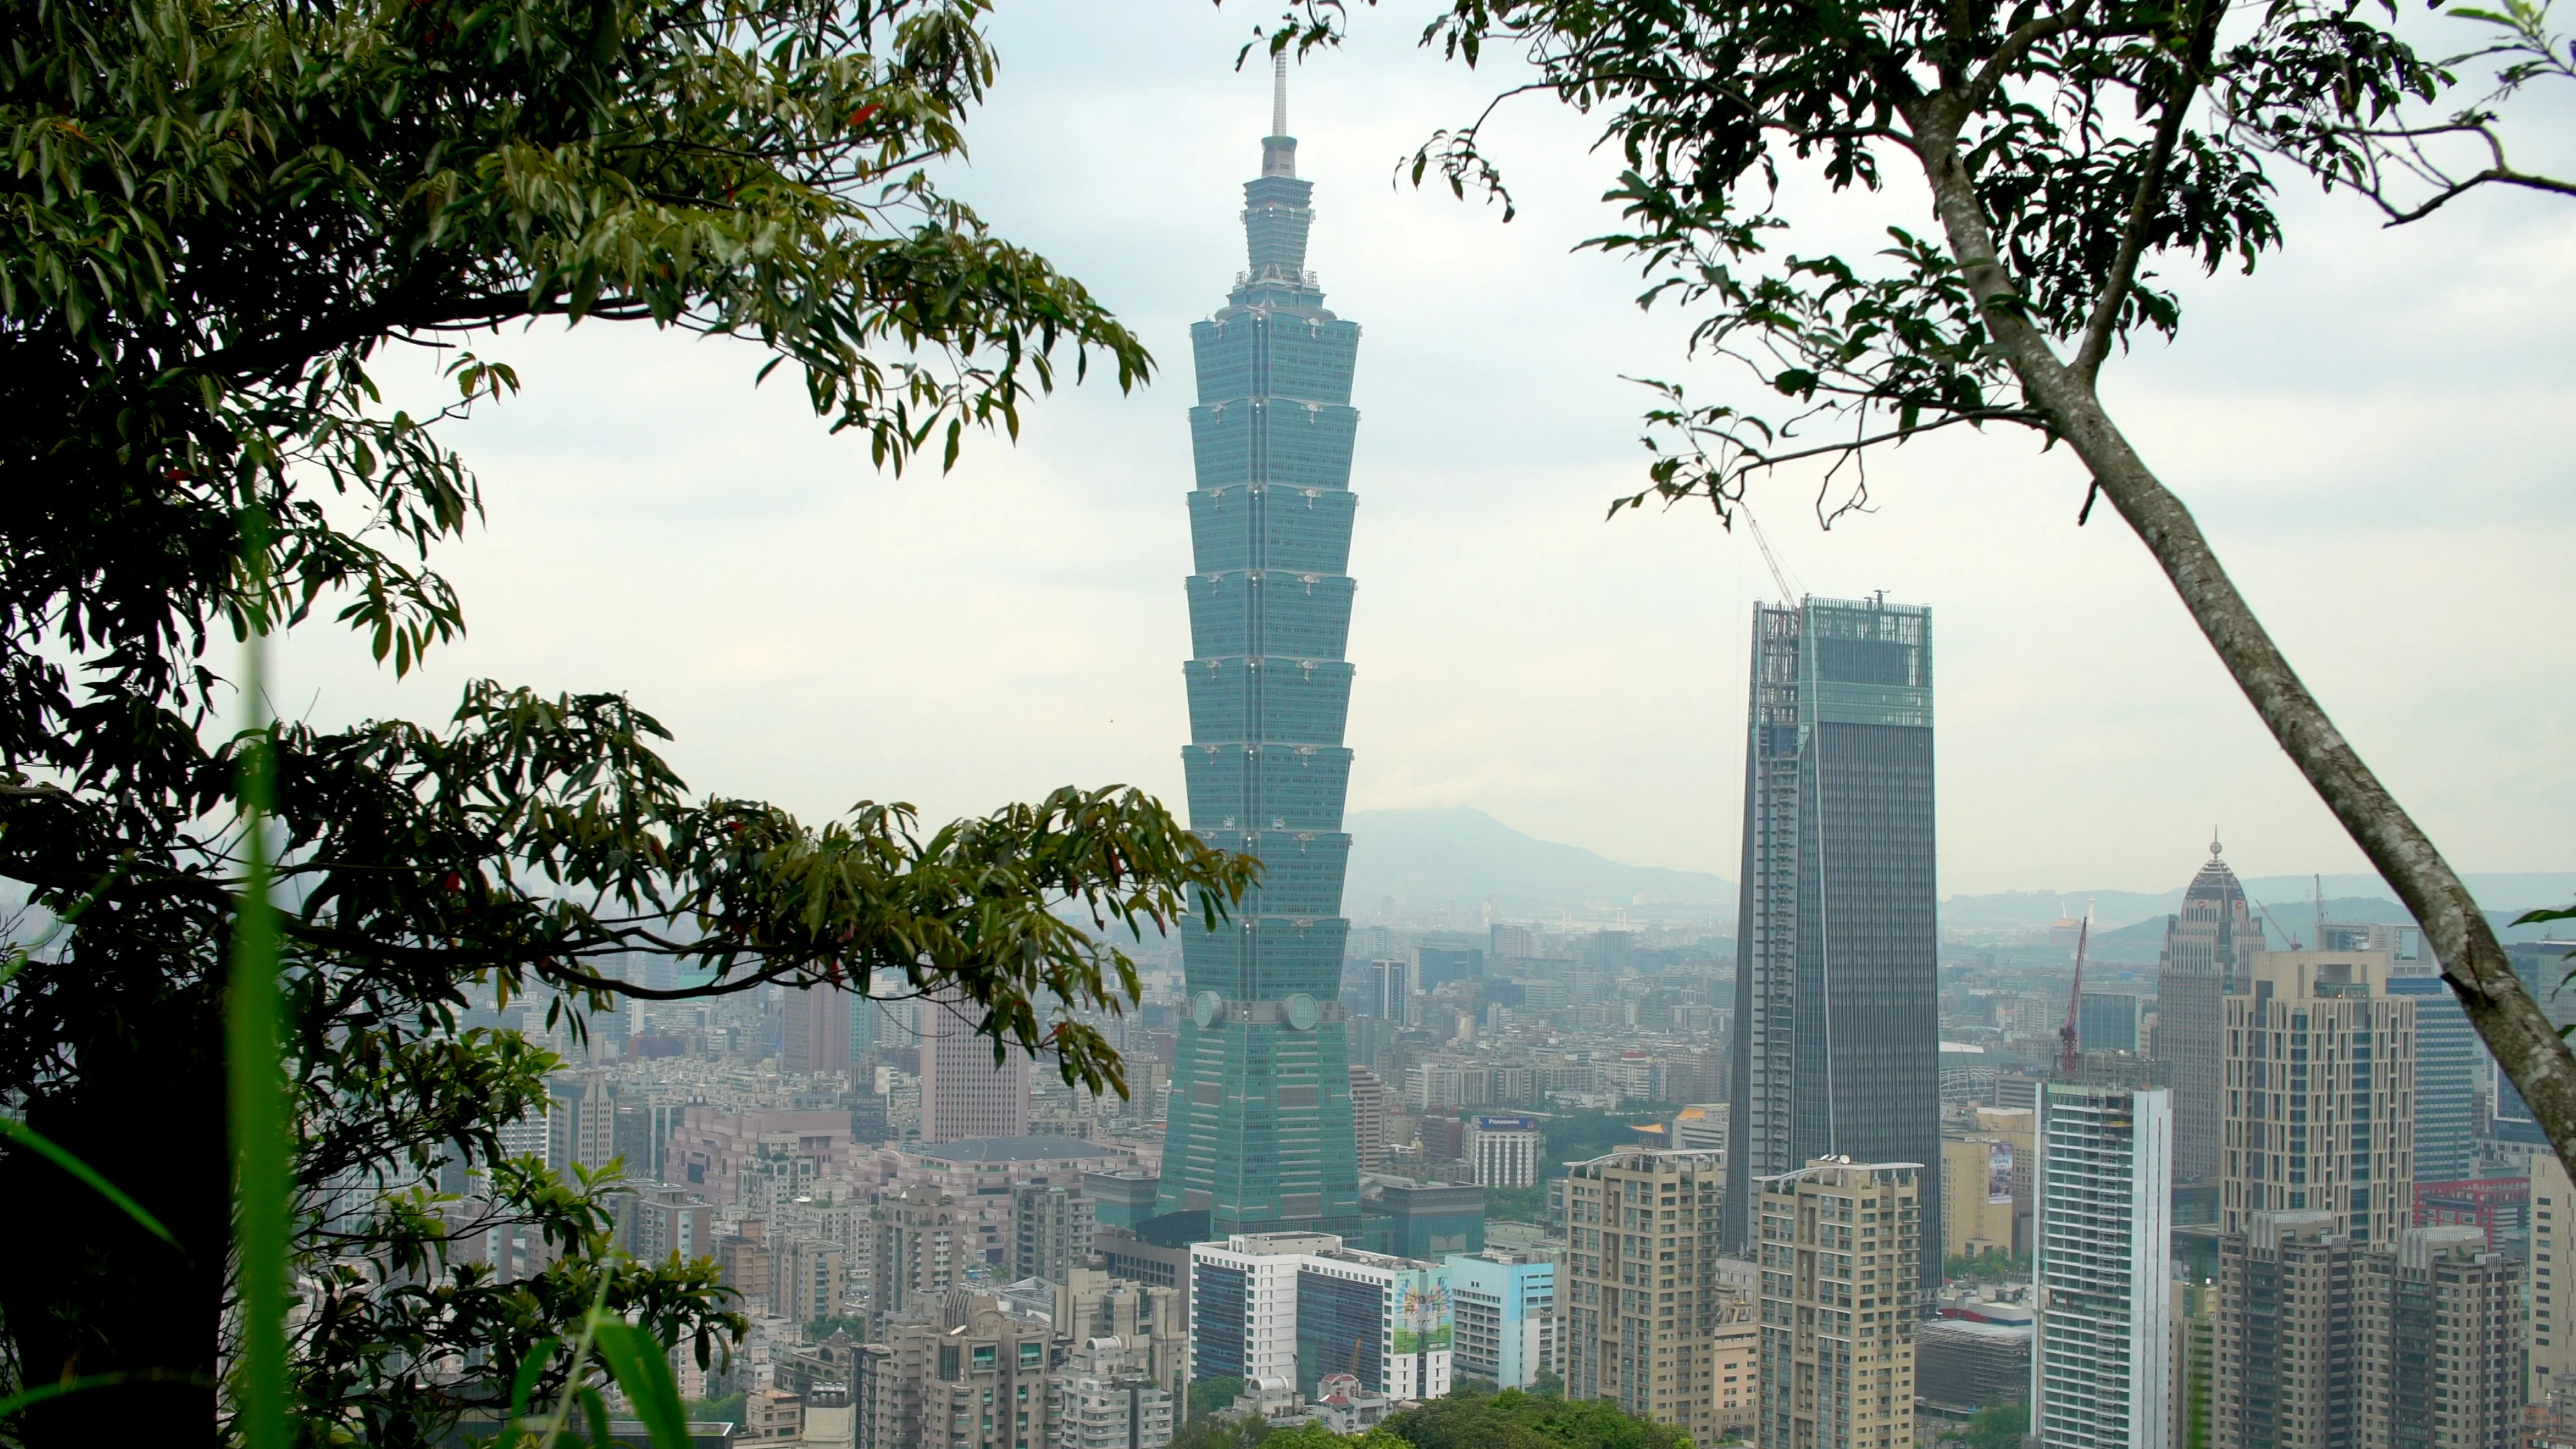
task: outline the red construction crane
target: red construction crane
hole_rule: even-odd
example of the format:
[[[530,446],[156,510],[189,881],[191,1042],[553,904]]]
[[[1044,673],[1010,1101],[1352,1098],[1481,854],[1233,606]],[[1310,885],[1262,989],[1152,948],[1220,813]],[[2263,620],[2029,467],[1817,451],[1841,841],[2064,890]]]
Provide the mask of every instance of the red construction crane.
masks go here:
[[[2081,1056],[2078,1023],[2080,1008],[2084,961],[2089,935],[2089,928],[2092,911],[2088,904],[2087,916],[2079,927],[2079,938],[2075,956],[2074,981],[2071,989],[2069,1009],[2060,1033],[2059,1069],[2061,1077],[2072,1078],[2080,1070]]]

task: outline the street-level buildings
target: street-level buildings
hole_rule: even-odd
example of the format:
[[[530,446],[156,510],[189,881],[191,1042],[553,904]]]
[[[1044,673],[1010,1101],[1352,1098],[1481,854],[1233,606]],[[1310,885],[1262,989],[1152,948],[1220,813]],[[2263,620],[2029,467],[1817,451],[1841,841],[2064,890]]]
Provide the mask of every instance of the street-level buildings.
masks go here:
[[[1749,1304],[1720,1271],[1725,1156],[1719,1152],[1623,1149],[1572,1167],[1565,1182],[1566,1242],[1558,1291],[1563,1373],[1570,1399],[1612,1398],[1633,1416],[1682,1427],[1701,1443],[1714,1443],[1723,1417],[1719,1330],[1742,1321]]]
[[[1478,1115],[1466,1120],[1462,1134],[1462,1155],[1473,1171],[1475,1184],[1484,1187],[1519,1187],[1536,1185],[1545,1162],[1543,1135],[1537,1119],[1526,1115]]]
[[[2541,1403],[2559,1388],[2561,1379],[2576,1374],[2576,1186],[2553,1153],[2542,1152],[2532,1155],[2530,1185],[2531,1304],[2525,1337],[2526,1402]]]
[[[859,1350],[856,1395],[858,1449],[1046,1449],[1051,1440],[1048,1423],[1050,1330],[1047,1324],[1006,1313],[996,1300],[956,1290],[923,1307],[926,1316],[889,1323],[880,1338]]]
[[[2047,1083],[2039,1097],[2034,1275],[2037,1303],[2031,1374],[2031,1432],[2041,1449],[2168,1449],[2170,1437],[2171,1175],[2174,1124],[2171,1092],[2098,1086],[2079,1081]]]
[[[2176,1114],[2176,1177],[2197,1183],[2218,1177],[2224,1160],[2224,1000],[2241,984],[2250,953],[2264,949],[2265,939],[2239,881],[2222,859],[2220,842],[2211,841],[2211,855],[2186,888],[2181,910],[2169,918],[2159,966],[2157,1055],[2170,1063]]]
[[[1225,1242],[1191,1246],[1191,1372],[1193,1380],[1228,1377],[1289,1382],[1310,1399],[1326,1375],[1349,1374],[1367,1391],[1398,1400],[1445,1396],[1452,1383],[1453,1320],[1446,1266],[1351,1248],[1332,1234],[1235,1234]]]
[[[2337,1449],[2507,1449],[2519,1439],[2523,1387],[2516,1364],[2523,1279],[2522,1263],[2488,1248],[2482,1231],[2466,1224],[2404,1229],[2389,1243],[2369,1247],[2355,1242],[2332,1211],[2255,1214],[2247,1233],[2223,1236],[2216,1344],[2216,1449],[2316,1446]]]
[[[1761,1352],[1760,1443],[1780,1449],[1905,1449],[1913,1443],[1920,1245],[1926,1242],[1923,1165],[1820,1159],[1798,1172],[1762,1179],[1758,1198]]]
[[[2333,1214],[2337,1232],[2363,1245],[2390,1246],[2414,1216],[2413,1122],[2415,1000],[2385,994],[2387,956],[2371,952],[2329,953],[2251,952],[2242,991],[2225,998],[2223,1155],[2219,1223],[2222,1233],[2245,1233],[2255,1214],[2323,1211]]]
[[[2484,1233],[2471,1225],[2404,1229],[2393,1252],[2375,1252],[2366,1257],[2360,1283],[2364,1326],[2365,1408],[2363,1449],[2518,1449],[2524,1400],[2517,1356],[2521,1337],[2523,1264],[2488,1247]]]
[[[1558,1358],[1555,1262],[1490,1248],[1481,1254],[1452,1254],[1445,1257],[1454,1324],[1452,1370],[1455,1377],[1483,1379],[1498,1388],[1532,1387],[1541,1369],[1562,1373]]]

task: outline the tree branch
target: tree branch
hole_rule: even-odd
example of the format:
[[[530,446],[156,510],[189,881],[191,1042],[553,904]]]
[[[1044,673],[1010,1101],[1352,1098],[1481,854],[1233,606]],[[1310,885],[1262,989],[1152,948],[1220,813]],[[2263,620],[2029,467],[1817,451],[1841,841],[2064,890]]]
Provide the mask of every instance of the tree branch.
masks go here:
[[[1995,260],[1993,233],[1955,151],[1955,131],[1926,160],[1926,171],[1951,249],[1995,328],[1995,337],[2031,400],[2088,466],[2093,480],[2149,549],[2216,653],[2271,734],[2417,921],[2470,1021],[2540,1122],[2562,1162],[2576,1161],[2576,1058],[2523,986],[2475,901],[2439,851],[2343,737],[2228,577],[2187,508],[2141,461],[2088,387],[2057,360],[2045,339],[2023,314],[2010,277]]]
[[[2089,318],[2070,370],[2083,387],[2090,391],[2114,337],[2121,308],[2133,283],[2145,249],[2147,224],[2188,113],[2190,100],[2198,91],[2197,78],[2186,78],[2178,94],[2169,98],[2153,140],[2148,160],[2123,227],[2119,250]]]
[[[1974,78],[1958,91],[1962,119],[1980,109],[2012,68],[2034,46],[2079,24],[2093,0],[2075,0],[2056,14],[2032,19],[2005,36],[1995,53],[1979,69]]]

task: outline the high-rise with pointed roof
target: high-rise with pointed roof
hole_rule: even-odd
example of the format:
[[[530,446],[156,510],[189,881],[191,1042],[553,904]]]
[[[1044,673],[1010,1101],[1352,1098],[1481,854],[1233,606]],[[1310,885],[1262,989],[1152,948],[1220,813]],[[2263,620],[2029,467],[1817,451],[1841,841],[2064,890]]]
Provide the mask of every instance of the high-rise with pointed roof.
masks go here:
[[[1190,417],[1197,486],[1189,496],[1195,569],[1186,582],[1193,645],[1186,675],[1192,742],[1183,753],[1192,830],[1206,843],[1260,858],[1262,880],[1217,931],[1191,929],[1182,939],[1190,1008],[1180,1029],[1158,1208],[1209,1213],[1208,1237],[1301,1230],[1357,1237],[1361,1229],[1346,1028],[1337,988],[1348,923],[1339,913],[1349,841],[1341,826],[1351,755],[1343,740],[1352,671],[1344,656],[1354,588],[1347,566],[1355,499],[1348,488],[1357,414],[1349,404],[1359,327],[1328,312],[1305,258],[1312,184],[1295,176],[1296,141],[1286,134],[1284,57],[1276,73],[1272,134],[1264,138],[1262,175],[1244,185],[1248,264],[1222,310],[1191,328],[1199,397]]]
[[[2157,1056],[2171,1063],[2175,1121],[2174,1174],[2178,1181],[2195,1182],[2215,1178],[2223,1165],[2223,1000],[2242,987],[2252,953],[2266,949],[2266,941],[2239,881],[2222,859],[2220,842],[2211,841],[2211,855],[2187,887],[2180,912],[2170,917],[2159,968]]]

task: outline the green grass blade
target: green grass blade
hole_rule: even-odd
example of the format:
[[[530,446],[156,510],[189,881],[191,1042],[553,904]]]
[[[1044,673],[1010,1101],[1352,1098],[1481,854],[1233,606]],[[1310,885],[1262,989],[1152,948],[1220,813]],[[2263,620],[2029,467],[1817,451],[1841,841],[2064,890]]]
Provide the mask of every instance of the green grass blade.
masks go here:
[[[647,1429],[655,1449],[692,1449],[685,1415],[663,1346],[647,1331],[601,1314],[594,1328],[597,1347],[636,1414]]]
[[[108,1372],[41,1384],[0,1399],[0,1419],[4,1419],[32,1405],[57,1397],[90,1389],[113,1386],[131,1381],[140,1376],[129,1372]]]
[[[615,1442],[611,1436],[610,1424],[603,1401],[597,1391],[584,1387],[578,1394],[578,1399],[594,1444],[600,1449],[613,1449]]]
[[[137,1223],[163,1240],[176,1246],[175,1237],[156,1217],[107,1179],[78,1158],[18,1120],[0,1116],[0,1135],[11,1139],[44,1156],[111,1202]]]
[[[0,1420],[4,1420],[35,1404],[78,1392],[130,1383],[157,1382],[212,1386],[212,1381],[201,1375],[157,1369],[114,1371],[49,1382],[0,1398]]]
[[[271,895],[268,832],[274,772],[265,704],[265,619],[258,619],[246,643],[242,690],[248,719],[241,740],[240,813],[246,870],[236,923],[227,1006],[227,1059],[238,1230],[240,1340],[236,1428],[246,1449],[289,1449],[285,1323],[289,1272],[290,1193],[283,1061],[279,1029],[279,936]],[[254,507],[244,517],[254,607],[262,595],[267,544],[266,522]]]
[[[522,1360],[514,1378],[507,1423],[514,1432],[528,1412],[535,1385],[561,1342],[550,1335],[537,1341]]]

